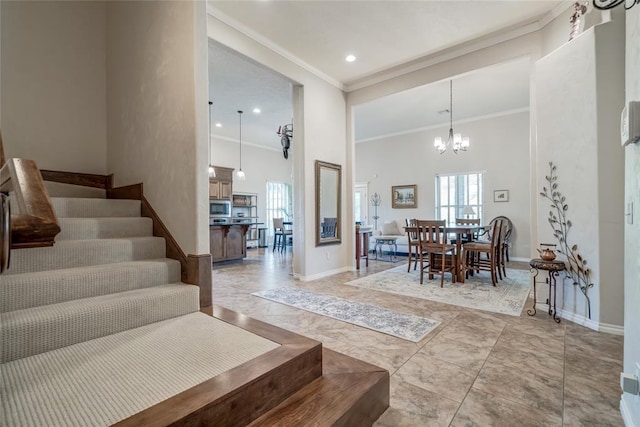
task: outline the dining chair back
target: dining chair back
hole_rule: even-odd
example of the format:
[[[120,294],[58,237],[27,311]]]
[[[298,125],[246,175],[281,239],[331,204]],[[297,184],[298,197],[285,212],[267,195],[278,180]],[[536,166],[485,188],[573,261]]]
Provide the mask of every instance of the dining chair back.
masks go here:
[[[406,228],[405,229],[407,235],[408,243],[408,273],[411,269],[411,264],[413,260],[414,266],[414,271],[417,267],[417,264],[419,260],[419,247],[418,230],[415,225],[415,219],[405,219]]]
[[[445,220],[419,220],[415,219],[414,223],[417,228],[419,246],[420,262],[420,283],[423,284],[424,269],[428,268],[429,279],[432,279],[434,273],[441,275],[441,287],[443,287],[445,272],[449,272],[452,277],[452,281],[455,281],[455,272],[458,270],[457,265],[457,257],[455,251],[455,245],[448,242],[446,224]]]
[[[462,258],[464,265],[462,269],[461,279],[464,281],[465,277],[470,271],[474,271],[478,272],[482,270],[490,272],[493,286],[496,286],[498,278],[503,279],[500,262],[501,256],[501,243],[502,224],[503,220],[498,218],[491,225],[489,232],[491,238],[489,242],[469,242],[463,245],[464,256]],[[485,258],[481,257],[484,253]]]

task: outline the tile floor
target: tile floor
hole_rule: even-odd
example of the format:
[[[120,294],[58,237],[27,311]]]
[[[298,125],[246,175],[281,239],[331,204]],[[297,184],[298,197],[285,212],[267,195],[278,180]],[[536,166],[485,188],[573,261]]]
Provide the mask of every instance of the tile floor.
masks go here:
[[[396,263],[372,261],[358,272],[347,272],[311,282],[296,281],[291,274],[291,253],[272,253],[270,249],[250,249],[248,257],[242,262],[213,267],[214,303],[323,342],[326,347],[388,369],[391,376],[390,408],[377,421],[376,426],[624,426],[619,411],[619,374],[622,370],[623,340],[621,336],[599,333],[565,320],[556,325],[545,312],[539,310],[535,317],[528,316],[525,309],[520,317],[502,315],[344,285],[348,281],[400,265]],[[252,296],[253,291],[289,285],[439,320],[441,324],[417,344],[360,327]],[[512,263],[511,268],[526,268],[526,264]],[[531,307],[531,298],[524,307]]]

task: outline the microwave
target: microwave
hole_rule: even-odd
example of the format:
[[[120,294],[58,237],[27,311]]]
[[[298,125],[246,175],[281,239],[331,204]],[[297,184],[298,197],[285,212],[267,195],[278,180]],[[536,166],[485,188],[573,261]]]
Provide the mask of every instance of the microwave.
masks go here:
[[[209,200],[209,214],[210,218],[222,218],[231,217],[231,200]]]

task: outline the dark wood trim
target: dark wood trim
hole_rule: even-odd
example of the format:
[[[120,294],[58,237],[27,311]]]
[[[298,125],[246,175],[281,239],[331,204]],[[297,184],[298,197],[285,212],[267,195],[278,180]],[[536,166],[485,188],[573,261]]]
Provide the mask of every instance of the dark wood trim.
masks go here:
[[[281,344],[281,346],[240,366],[204,382],[173,397],[115,424],[120,427],[127,426],[205,425],[226,426],[246,425],[282,402],[302,388],[322,376],[322,347],[321,343],[214,305],[213,312],[215,317]]]
[[[55,240],[55,236],[61,231],[48,194],[44,185],[42,177],[35,162],[27,159],[14,158],[8,160],[0,170],[0,191],[6,192],[14,190],[15,211],[20,213],[12,217],[11,229],[12,233],[12,248],[22,248],[52,246]]]
[[[143,194],[143,184],[141,183],[131,185],[107,189],[107,198],[112,199],[123,199],[142,200]]]
[[[187,267],[185,283],[187,283],[199,286],[200,290],[199,294],[200,302],[200,307],[207,307],[212,305],[212,263],[211,254],[197,255],[189,254],[187,257]]]
[[[5,163],[5,157],[3,143],[1,129],[0,131],[0,169]]]
[[[41,170],[42,177],[46,181],[89,187],[103,189],[111,188],[112,182],[112,175],[93,174],[48,170]]]

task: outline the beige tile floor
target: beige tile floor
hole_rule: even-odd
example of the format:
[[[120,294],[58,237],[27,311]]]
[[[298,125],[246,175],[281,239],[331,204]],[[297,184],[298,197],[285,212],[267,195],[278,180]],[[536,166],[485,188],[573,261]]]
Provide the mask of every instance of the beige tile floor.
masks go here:
[[[318,340],[329,348],[388,369],[391,376],[390,408],[378,419],[377,426],[623,426],[619,410],[620,391],[618,378],[622,369],[623,337],[593,331],[565,320],[556,325],[545,312],[539,310],[535,317],[528,316],[525,311],[518,317],[497,314],[344,285],[347,281],[400,265],[386,262],[372,261],[358,272],[347,272],[311,282],[300,282],[291,275],[291,253],[272,253],[270,249],[251,249],[247,259],[239,263],[213,266],[214,303],[246,314],[252,317]],[[412,342],[252,296],[252,292],[281,286],[295,286],[437,320],[442,323],[418,344]],[[526,268],[526,264],[514,263],[510,267]],[[530,299],[525,307],[533,305]]]

